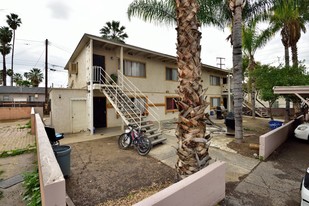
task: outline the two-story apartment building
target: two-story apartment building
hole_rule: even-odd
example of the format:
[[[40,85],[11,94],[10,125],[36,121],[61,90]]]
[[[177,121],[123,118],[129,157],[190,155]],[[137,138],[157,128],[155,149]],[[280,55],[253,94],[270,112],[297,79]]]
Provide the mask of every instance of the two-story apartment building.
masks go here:
[[[89,130],[93,132],[93,128],[122,126],[123,122],[127,125],[134,117],[127,113],[135,113],[145,116],[145,120],[139,119],[140,122],[147,121],[160,121],[174,118],[178,116],[178,111],[175,102],[178,97],[176,92],[178,84],[177,77],[177,61],[176,57],[134,46],[111,41],[92,35],[84,34],[65,67],[69,74],[67,89],[52,89],[50,94],[51,102],[51,120],[57,131],[66,133],[77,132],[84,130]],[[208,112],[217,106],[224,105],[227,109],[230,104],[228,91],[230,71],[203,64],[202,69],[203,88],[208,88],[206,101],[210,102],[210,105],[205,112]],[[129,98],[135,106],[135,111],[129,111],[123,112],[129,105]]]

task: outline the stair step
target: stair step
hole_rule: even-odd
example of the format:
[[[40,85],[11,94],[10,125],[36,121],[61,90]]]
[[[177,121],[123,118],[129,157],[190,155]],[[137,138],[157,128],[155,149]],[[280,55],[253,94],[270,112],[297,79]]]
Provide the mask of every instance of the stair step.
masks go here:
[[[156,139],[158,138],[154,138],[159,136],[163,134],[160,132],[157,133],[155,133],[151,135],[147,135],[146,134],[147,138],[152,139],[150,138]]]
[[[154,124],[150,123],[152,124],[141,125],[140,129],[141,127],[141,129],[154,126]]]
[[[147,132],[145,133],[149,133],[154,132],[158,130],[157,128],[153,128],[145,131]]]
[[[159,138],[155,140],[151,141],[152,145],[155,145],[160,143],[166,140],[168,138],[162,137]]]

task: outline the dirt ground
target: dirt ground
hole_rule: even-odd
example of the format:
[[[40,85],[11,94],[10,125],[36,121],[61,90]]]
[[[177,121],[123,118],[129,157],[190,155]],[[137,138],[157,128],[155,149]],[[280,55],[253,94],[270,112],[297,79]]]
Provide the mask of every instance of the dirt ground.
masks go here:
[[[244,138],[242,143],[238,143],[234,141],[228,144],[228,147],[236,151],[240,154],[245,156],[254,158],[254,154],[258,154],[258,149],[253,149],[248,146],[251,144],[259,144],[259,136],[266,133],[271,130],[268,123],[271,120],[267,119],[256,118],[254,119],[252,118],[247,116],[243,116],[243,117]]]
[[[119,150],[116,137],[102,139],[86,142],[71,144],[72,149],[71,156],[71,174],[66,182],[67,192],[70,197],[76,206],[82,205],[85,206],[89,205],[90,206],[102,204],[109,200],[125,197],[130,197],[132,193],[143,190],[145,188],[157,188],[154,190],[162,189],[161,186],[166,187],[174,181],[175,173],[173,169],[157,160],[149,156],[142,156],[138,155],[136,150],[132,149],[126,150]],[[139,201],[139,199],[129,203],[126,202],[127,206]],[[115,205],[115,203],[110,203],[110,205]],[[119,203],[119,205],[124,205],[124,203]]]
[[[71,176],[66,180],[67,193],[76,205],[98,205],[102,206],[111,205],[131,205],[166,187],[174,182],[175,170],[169,167],[149,156],[143,157],[139,155],[133,148],[126,151],[119,149],[117,143],[117,137],[110,138],[80,143],[76,143],[72,144],[71,163]],[[251,117],[244,117],[244,141],[240,144],[233,141],[228,146],[243,155],[254,158],[254,154],[259,152],[248,147],[252,143],[257,144],[259,140],[259,136],[269,131],[268,119],[251,119]],[[225,125],[223,119],[221,124]]]

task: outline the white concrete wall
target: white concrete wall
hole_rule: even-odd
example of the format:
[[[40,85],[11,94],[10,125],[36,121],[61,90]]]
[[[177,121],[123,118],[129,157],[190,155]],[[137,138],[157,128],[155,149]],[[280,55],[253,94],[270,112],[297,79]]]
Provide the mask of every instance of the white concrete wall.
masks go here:
[[[286,141],[289,136],[290,135],[294,135],[294,130],[302,121],[303,123],[303,115],[299,117],[298,116],[297,120],[292,120],[289,122],[259,137],[259,145],[260,143],[259,152],[259,157],[262,161],[263,160],[267,159],[276,149]]]
[[[35,127],[36,135],[36,139],[38,162],[39,175],[40,181],[41,201],[43,206],[49,206],[53,205],[64,206],[66,205],[66,198],[65,181],[62,172],[58,163],[55,156],[45,130],[44,125],[39,115],[40,114],[35,114],[35,118],[30,118],[36,121],[31,123]]]
[[[226,166],[224,162],[217,161],[198,172],[193,174],[190,176],[149,197],[134,205],[135,206],[192,206],[211,206],[215,205],[219,202],[225,198],[225,176]]]
[[[57,88],[53,88],[50,93],[51,105],[51,126],[55,127],[56,132],[63,133],[71,133],[72,131],[72,116],[71,99],[78,98],[85,98],[87,93],[87,89],[71,89]],[[86,115],[85,119],[81,119],[81,121],[86,121],[84,120],[89,118]],[[85,122],[85,126],[84,130],[86,131],[87,129],[87,125]],[[80,108],[83,109],[88,109],[86,108]]]

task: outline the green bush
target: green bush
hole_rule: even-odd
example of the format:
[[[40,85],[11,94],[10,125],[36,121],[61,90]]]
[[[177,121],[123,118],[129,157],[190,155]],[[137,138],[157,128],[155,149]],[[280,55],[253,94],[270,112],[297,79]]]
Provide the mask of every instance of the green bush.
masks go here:
[[[23,195],[23,200],[25,200],[27,205],[28,206],[39,206],[41,205],[41,201],[40,186],[38,169],[37,169],[32,172],[28,172],[23,174],[24,178],[23,187],[24,185],[25,191]]]

